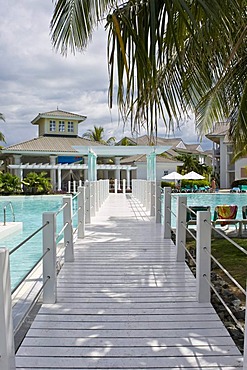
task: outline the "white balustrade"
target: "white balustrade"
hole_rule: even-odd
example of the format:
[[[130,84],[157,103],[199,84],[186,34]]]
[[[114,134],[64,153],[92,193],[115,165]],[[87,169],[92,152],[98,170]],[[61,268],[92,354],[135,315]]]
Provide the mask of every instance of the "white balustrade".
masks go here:
[[[78,198],[78,238],[84,238],[85,234],[85,200],[85,187],[79,187],[78,190],[79,193]]]
[[[56,216],[55,212],[43,212],[43,225],[47,223],[47,226],[43,230],[43,252],[44,256],[43,261],[43,282],[44,286],[43,293],[43,303],[55,303],[57,298],[57,283],[56,260],[56,252],[57,248],[56,239]]]
[[[176,235],[176,260],[179,262],[184,262],[185,260],[185,254],[186,234],[186,225],[187,211],[186,207],[187,203],[187,197],[183,196],[179,196],[177,199],[177,214]]]
[[[164,239],[171,239],[171,188],[169,187],[164,187],[163,205],[164,215]]]
[[[63,205],[67,205],[63,208],[63,223],[64,225],[68,224],[67,225],[64,230],[64,235],[65,255],[65,262],[70,262],[74,261],[74,253],[73,238],[73,234],[72,213],[72,195],[68,195],[63,197]]]
[[[196,250],[197,261],[196,266],[197,294],[198,302],[203,303],[209,303],[211,298],[210,289],[210,285],[209,285],[211,273],[211,234],[211,217],[209,211],[198,211],[197,214],[197,227]]]
[[[12,307],[11,293],[10,274],[9,255],[9,251],[4,248],[0,248],[0,370],[15,370],[15,363],[14,340],[13,330]]]

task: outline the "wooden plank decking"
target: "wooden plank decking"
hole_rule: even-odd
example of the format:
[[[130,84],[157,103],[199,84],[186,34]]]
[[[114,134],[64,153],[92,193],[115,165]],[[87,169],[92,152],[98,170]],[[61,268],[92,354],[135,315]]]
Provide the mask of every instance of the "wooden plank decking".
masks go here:
[[[87,229],[86,239],[76,241],[75,252],[75,262],[64,265],[58,277],[58,299],[56,304],[42,306],[26,337],[18,351],[16,359],[17,369],[75,369],[140,369],[217,369],[228,370],[242,368],[242,357],[210,304],[200,304],[195,301],[195,279],[185,264],[175,262],[175,248],[171,240],[162,239],[161,226],[154,223],[130,196],[121,194],[110,194],[102,208]]]

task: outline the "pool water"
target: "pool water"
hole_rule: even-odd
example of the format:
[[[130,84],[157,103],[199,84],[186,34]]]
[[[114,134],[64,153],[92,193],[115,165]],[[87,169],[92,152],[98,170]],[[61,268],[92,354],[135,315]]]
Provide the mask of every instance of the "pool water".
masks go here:
[[[0,248],[5,247],[11,250],[39,228],[42,226],[42,212],[57,212],[62,205],[62,196],[32,196],[28,197],[22,196],[17,197],[0,197],[0,222],[3,222],[3,207],[11,200],[14,209],[15,217],[15,221],[19,222],[23,222],[23,231],[12,235],[1,240],[0,241]],[[10,256],[11,282],[12,290],[22,278],[34,265],[42,255],[42,231],[41,231]],[[58,232],[62,224],[62,213],[57,216]],[[7,222],[12,220],[12,215],[8,206],[7,209]]]
[[[214,211],[216,206],[225,204],[232,205],[237,205],[238,209],[237,218],[242,219],[242,206],[247,205],[247,193],[186,193],[178,194],[174,193],[172,196],[172,208],[173,212],[177,213],[177,198],[180,196],[187,196],[187,205],[192,206],[211,206],[211,219],[213,219]],[[176,218],[172,214],[172,227],[175,227],[176,223]]]

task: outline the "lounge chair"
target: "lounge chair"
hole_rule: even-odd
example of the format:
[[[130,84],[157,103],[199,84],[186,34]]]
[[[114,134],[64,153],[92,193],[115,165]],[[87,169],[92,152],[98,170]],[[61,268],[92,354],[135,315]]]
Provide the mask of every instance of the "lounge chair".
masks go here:
[[[184,193],[192,192],[191,191],[191,186],[189,185],[185,185],[185,186],[181,188],[181,192]]]
[[[187,210],[187,214],[186,225],[188,228],[188,225],[195,225],[196,223],[197,215],[195,214],[199,211],[210,211],[210,206],[189,206],[190,210]]]
[[[247,185],[239,185],[240,191],[243,192],[247,192]]]
[[[239,223],[239,220],[236,220],[237,213],[238,209],[238,206],[236,205],[219,205],[215,207],[213,219],[213,225],[220,224],[221,226],[225,226],[227,225],[229,229],[229,225],[235,225],[237,231],[237,223]]]
[[[247,206],[242,206],[242,216],[243,220],[246,220],[246,221],[243,221],[243,223],[245,230],[246,230],[247,218]]]
[[[239,187],[234,187],[229,191],[232,193],[240,193],[240,191],[241,191]]]

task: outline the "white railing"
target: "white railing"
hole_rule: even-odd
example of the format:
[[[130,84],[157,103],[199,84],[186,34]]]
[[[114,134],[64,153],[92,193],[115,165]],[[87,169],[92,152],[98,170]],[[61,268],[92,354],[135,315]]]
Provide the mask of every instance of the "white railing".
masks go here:
[[[210,303],[211,299],[211,288],[237,326],[244,334],[244,359],[243,368],[247,370],[247,331],[238,320],[219,294],[211,280],[211,261],[213,260],[217,265],[246,297],[246,291],[219,262],[211,253],[211,245],[212,231],[219,234],[227,240],[246,255],[247,255],[247,251],[226,235],[216,228],[211,220],[211,215],[210,211],[199,211],[195,212],[187,206],[187,196],[177,196],[177,209],[175,213],[171,209],[171,196],[175,196],[171,192],[171,188],[164,188],[163,206],[164,212],[164,238],[171,239],[171,229],[176,233],[176,260],[184,263],[186,254],[188,254],[196,266],[196,280],[197,298],[198,302]],[[196,242],[196,259],[192,256],[186,246],[186,234],[189,233]],[[193,234],[187,225],[187,212],[193,213],[196,217],[196,226]],[[172,229],[171,220],[171,215],[176,216],[176,227]],[[245,324],[247,321],[247,301],[246,299],[245,318]]]
[[[135,198],[139,200],[141,204],[145,207],[148,212],[150,212],[150,216],[155,216],[157,222],[160,222],[161,218],[160,214],[161,192],[160,182],[156,182],[144,180],[134,179],[132,181],[132,194]],[[158,201],[156,200],[159,199]]]
[[[79,187],[78,192],[73,198],[71,194],[63,197],[63,204],[57,212],[44,212],[42,226],[22,242],[10,251],[5,248],[0,248],[0,342],[0,369],[11,370],[15,370],[15,359],[14,336],[20,328],[35,303],[43,291],[43,303],[55,303],[57,296],[57,275],[61,267],[61,259],[64,263],[74,261],[74,239],[75,233],[77,238],[83,238],[85,234],[85,223],[91,220],[97,209],[99,209],[108,196],[109,192],[109,180],[100,180],[93,183],[86,183],[86,187]],[[12,254],[21,247],[25,246],[25,243],[41,231],[43,232],[42,243],[43,241],[43,254],[28,273],[24,276],[15,288],[11,291],[9,258]],[[35,297],[35,301],[31,303],[23,318],[19,322],[13,329],[12,302],[12,294],[16,292],[39,264],[42,269],[42,273],[38,275],[37,282],[42,274],[43,283]],[[62,212],[63,220],[61,229],[57,232],[57,218]],[[58,256],[57,250],[62,241],[64,252]],[[77,202],[76,210],[73,215],[72,206],[72,202]],[[77,216],[77,227],[73,228],[73,220]]]
[[[126,179],[120,180],[116,179],[112,179],[110,180],[99,180],[96,182],[101,181],[103,181],[108,183],[110,193],[111,192],[118,193],[120,192],[125,194],[126,193],[131,191],[130,185],[127,184],[127,180]],[[78,188],[85,185],[88,181],[87,179],[84,183],[82,180],[77,181],[76,180],[72,181],[68,181],[67,186],[67,193],[71,194],[75,194],[78,192]]]

